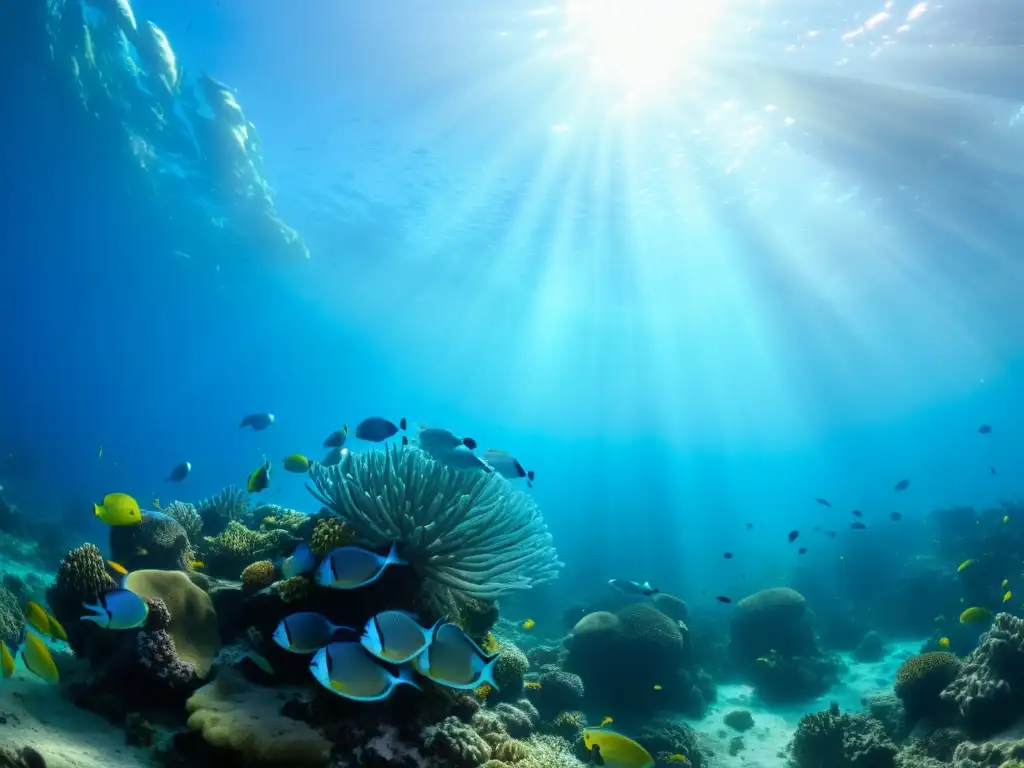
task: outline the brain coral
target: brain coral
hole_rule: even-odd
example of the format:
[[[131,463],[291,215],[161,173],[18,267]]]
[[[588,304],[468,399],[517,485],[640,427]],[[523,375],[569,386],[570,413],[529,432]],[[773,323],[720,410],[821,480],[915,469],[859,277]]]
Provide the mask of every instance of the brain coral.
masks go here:
[[[563,565],[558,559],[539,508],[531,498],[515,488],[498,473],[472,473],[450,470],[417,449],[394,446],[379,450],[346,454],[338,466],[329,467],[316,463],[310,470],[308,487],[315,497],[354,530],[356,541],[375,548],[400,542],[402,555],[428,580],[477,598],[493,599],[555,579]]]
[[[327,765],[330,758],[331,744],[320,733],[304,723],[286,717],[281,714],[283,699],[272,689],[252,685],[233,669],[220,671],[217,678],[195,692],[187,701],[189,729],[201,733],[205,740],[213,746],[237,753],[248,766],[293,766],[297,768],[320,768]]]
[[[730,633],[730,650],[734,659],[742,663],[749,663],[773,650],[785,656],[816,656],[817,650],[812,627],[807,614],[805,599],[801,594],[789,588],[781,587],[762,590],[741,600],[738,604],[731,620]]]
[[[954,654],[944,652],[929,652],[912,657],[902,664],[897,672],[894,688],[895,694],[903,703],[907,720],[910,726],[922,717],[939,715],[942,703],[940,695],[944,688],[955,679],[962,665]]]
[[[192,582],[184,572],[172,571],[141,570],[130,573],[124,580],[124,587],[147,600],[162,600],[171,614],[167,631],[173,640],[177,655],[181,661],[194,666],[199,677],[206,677],[220,648],[220,637],[217,616],[210,596]]]
[[[1015,721],[1024,710],[1024,621],[1004,612],[996,616],[991,629],[981,636],[978,647],[966,658],[957,676],[941,694],[941,698],[956,705],[966,728],[973,737],[980,738],[990,736]]]

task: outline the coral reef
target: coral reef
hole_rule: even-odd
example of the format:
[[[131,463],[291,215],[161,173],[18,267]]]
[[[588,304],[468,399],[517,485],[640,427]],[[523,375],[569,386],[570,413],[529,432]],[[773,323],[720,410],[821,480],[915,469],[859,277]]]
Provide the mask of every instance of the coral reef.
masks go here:
[[[529,691],[529,698],[537,707],[543,717],[550,718],[557,716],[557,714],[581,709],[583,705],[585,689],[582,677],[562,670],[556,665],[550,664],[541,667],[537,676],[538,688]]]
[[[25,628],[25,622],[20,607],[18,598],[4,586],[0,586],[0,639],[7,644],[9,648],[16,648],[20,642]]]
[[[140,524],[127,526],[110,526],[109,538],[111,558],[130,571],[141,569],[190,570],[193,555],[188,536],[184,527],[174,518],[167,515],[156,515],[144,519]]]
[[[196,691],[187,701],[189,729],[200,734],[210,747],[240,756],[246,765],[259,766],[289,765],[298,768],[318,768],[327,764],[330,758],[331,743],[318,732],[305,723],[286,717],[282,713],[284,702],[282,695],[272,689],[254,686],[233,670],[224,670],[211,682]]]
[[[95,603],[101,595],[116,588],[116,584],[108,574],[104,559],[95,545],[86,543],[66,555],[59,565],[55,581],[46,591],[46,599],[54,615],[63,625],[68,636],[68,643],[77,656],[89,657],[93,639],[99,641],[99,647],[105,647],[103,630],[91,622],[80,622],[83,611],[83,603]]]
[[[679,598],[670,594],[664,593],[659,593],[654,596],[653,601],[654,606],[670,618],[676,621],[683,622],[687,621],[689,612],[686,602]]]
[[[135,648],[139,664],[156,681],[173,691],[190,691],[200,677],[196,665],[181,658],[177,650],[171,630],[172,618],[171,613],[164,601],[160,599],[148,599],[149,612],[146,628],[137,634]]]
[[[804,597],[794,590],[783,587],[762,590],[739,601],[730,623],[730,653],[739,664],[748,664],[774,650],[784,656],[812,656],[817,654],[816,644]]]
[[[326,518],[317,521],[309,542],[310,549],[319,558],[325,557],[332,549],[352,543],[354,539],[354,531],[341,520],[336,518]]]
[[[996,616],[992,627],[980,638],[978,647],[967,657],[957,675],[941,693],[942,700],[954,703],[959,711],[963,725],[973,738],[983,738],[993,735],[1010,724],[1024,712],[1024,620],[1001,612]]]
[[[831,686],[839,682],[840,674],[844,667],[838,657],[821,654],[809,656],[787,656],[772,650],[758,659],[748,668],[747,675],[762,700],[771,703],[793,702],[813,698],[827,692]]]
[[[671,720],[656,720],[643,725],[636,737],[636,741],[648,751],[656,760],[668,763],[667,757],[674,755],[683,755],[694,768],[703,768],[712,762],[712,751],[701,739],[694,729],[683,723]]]
[[[198,502],[197,510],[202,520],[202,528],[207,537],[215,537],[227,528],[228,524],[233,521],[245,526],[250,523],[252,517],[248,494],[244,491],[232,485],[226,487],[213,496]]]
[[[790,746],[791,759],[797,768],[893,768],[898,750],[896,746],[886,734],[881,724],[868,716],[841,714],[834,703],[830,710],[806,715],[801,720]]]
[[[749,710],[733,710],[727,713],[723,718],[724,724],[733,729],[741,732],[745,732],[754,726],[754,720]]]
[[[944,720],[949,708],[946,700],[940,697],[941,692],[957,677],[961,667],[960,661],[950,653],[938,651],[925,653],[912,657],[902,664],[897,673],[893,691],[903,704],[907,727],[911,728],[919,719],[926,718],[935,720],[937,725]]]
[[[284,530],[299,539],[309,540],[318,521],[314,518],[298,511],[279,506],[274,504],[267,503],[260,505],[253,510],[251,514],[253,525],[260,530]]]
[[[393,447],[357,454],[347,453],[336,467],[314,464],[310,471],[310,491],[325,506],[353,528],[357,542],[377,549],[399,541],[402,554],[424,578],[471,596],[488,600],[555,579],[561,567],[538,507],[528,495],[516,490],[497,473],[467,473],[450,470],[417,449]]]
[[[529,668],[529,663],[525,654],[514,643],[499,643],[497,651],[500,655],[495,666],[495,681],[499,687],[503,700],[510,697],[518,699],[522,693],[525,676]]]
[[[194,505],[180,501],[174,501],[160,510],[177,521],[185,531],[189,542],[198,543],[201,539],[203,527],[203,521],[202,517]]]
[[[202,550],[207,569],[210,574],[220,578],[237,579],[245,567],[258,560],[272,559],[285,554],[294,547],[295,539],[285,530],[253,531],[240,522],[233,520],[227,523],[225,528],[215,537],[205,537],[202,546]]]

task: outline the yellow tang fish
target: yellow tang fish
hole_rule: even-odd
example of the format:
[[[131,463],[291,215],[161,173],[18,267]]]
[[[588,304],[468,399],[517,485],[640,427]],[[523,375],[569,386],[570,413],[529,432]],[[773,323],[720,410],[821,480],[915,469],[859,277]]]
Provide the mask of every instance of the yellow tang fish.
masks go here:
[[[9,678],[14,674],[15,668],[15,660],[4,641],[0,641],[0,678],[5,680]]]
[[[55,684],[59,682],[59,673],[50,651],[40,637],[29,630],[26,634],[25,642],[22,652],[22,658],[28,670],[50,684]]]
[[[1002,599],[1002,602],[1005,603],[1008,601],[1012,598],[1012,592],[1010,591],[1006,591]]]
[[[602,720],[598,728],[602,728],[605,726],[614,723],[613,719],[609,716],[605,716]]]
[[[103,450],[104,450],[102,445],[100,445],[98,449],[97,458],[102,458],[103,454]]]
[[[50,626],[47,612],[39,605],[32,601],[28,601],[24,612],[25,618],[29,625],[44,635],[50,635]]]
[[[141,510],[136,500],[132,497],[123,493],[112,493],[105,496],[102,505],[94,504],[94,516],[110,526],[123,526],[140,524],[142,520]]]
[[[967,559],[960,564],[957,569],[957,573],[962,572],[967,568],[978,561],[975,559]]]
[[[197,559],[190,561],[190,567],[194,570],[201,570],[205,568],[205,562],[201,560]]]
[[[286,456],[283,460],[283,464],[286,471],[297,473],[305,473],[309,471],[311,462],[307,457],[301,454],[296,453]]]
[[[66,641],[68,640],[66,632],[60,622],[47,610],[47,617],[49,621],[50,637],[55,640]]]
[[[269,460],[265,460],[264,464],[250,473],[247,482],[247,489],[249,493],[258,493],[266,489],[270,484],[271,466]]]
[[[983,623],[991,620],[992,616],[991,611],[984,607],[971,607],[963,611],[959,619],[960,623],[964,624],[977,623]]]
[[[941,637],[937,642],[937,644],[940,648],[947,649],[950,647],[950,641],[948,637]]]
[[[1008,579],[1004,579],[1001,583],[1001,587],[1005,589],[1008,585]]]
[[[599,759],[599,763],[610,768],[654,768],[655,764],[654,759],[641,745],[625,736],[612,731],[595,728],[586,728],[583,733],[585,747],[590,754]]]
[[[107,559],[106,563],[112,570],[121,575],[128,575],[128,569],[120,563],[113,561]]]
[[[1003,522],[1004,524],[1009,522],[1009,515],[1005,515],[1003,519]]]
[[[527,618],[522,624],[522,629],[527,630],[532,630],[536,626],[536,622],[531,618]]]

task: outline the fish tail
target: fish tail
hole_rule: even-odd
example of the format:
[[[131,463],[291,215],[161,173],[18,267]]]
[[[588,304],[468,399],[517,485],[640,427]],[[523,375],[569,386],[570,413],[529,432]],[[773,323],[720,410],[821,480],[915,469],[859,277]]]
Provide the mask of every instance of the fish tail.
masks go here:
[[[496,691],[500,692],[501,686],[495,681],[496,666],[500,656],[497,654],[487,662],[482,672],[480,679],[480,683],[487,683]]]
[[[412,668],[408,666],[404,666],[399,668],[397,675],[395,677],[396,684],[406,684],[418,690],[423,690],[415,678]]]
[[[398,542],[396,539],[393,543],[385,561],[385,566],[390,565],[408,565],[408,562],[398,555]]]
[[[399,425],[401,430],[404,431],[407,429],[407,421],[405,417],[401,417]]]
[[[527,472],[527,476],[529,483],[530,487],[532,487],[532,484],[535,479],[535,472],[531,470]]]
[[[98,615],[88,615],[80,617],[80,621],[91,621],[101,627],[105,626],[103,619],[105,618]]]
[[[102,510],[101,506],[95,503],[94,504],[94,517],[99,518],[101,517]]]

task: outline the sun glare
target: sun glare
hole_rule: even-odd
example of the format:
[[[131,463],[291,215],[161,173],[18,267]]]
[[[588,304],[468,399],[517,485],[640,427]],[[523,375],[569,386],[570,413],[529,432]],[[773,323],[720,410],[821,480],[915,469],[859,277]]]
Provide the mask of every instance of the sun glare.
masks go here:
[[[569,0],[566,10],[569,29],[579,42],[592,67],[593,74],[601,80],[624,90],[632,97],[657,95],[686,77],[710,39],[724,3],[720,0],[709,2],[705,0]]]

